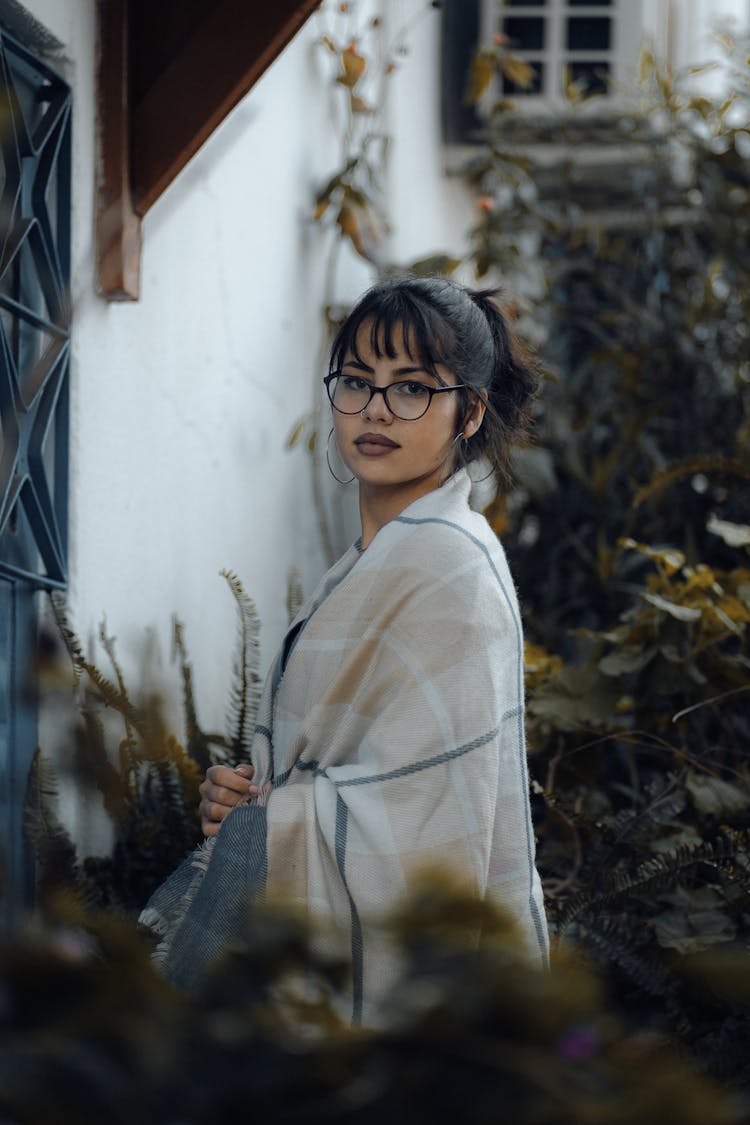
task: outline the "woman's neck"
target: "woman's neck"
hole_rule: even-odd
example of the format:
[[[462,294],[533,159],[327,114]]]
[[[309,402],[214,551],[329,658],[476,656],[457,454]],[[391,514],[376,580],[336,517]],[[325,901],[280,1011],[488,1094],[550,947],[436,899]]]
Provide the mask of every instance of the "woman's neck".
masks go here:
[[[416,500],[439,487],[437,475],[431,474],[424,478],[403,484],[388,486],[379,486],[360,482],[359,493],[359,503],[362,534],[360,550],[364,551],[381,528],[394,519],[407,507]]]

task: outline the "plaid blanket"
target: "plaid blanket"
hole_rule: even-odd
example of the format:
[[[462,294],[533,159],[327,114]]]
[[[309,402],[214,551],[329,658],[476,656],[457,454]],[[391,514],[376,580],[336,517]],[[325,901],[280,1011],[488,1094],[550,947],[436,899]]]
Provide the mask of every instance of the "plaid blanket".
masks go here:
[[[169,976],[188,989],[199,983],[207,967],[240,932],[248,902],[277,897],[343,929],[352,953],[352,1019],[368,1021],[388,985],[392,969],[370,922],[394,906],[427,868],[450,874],[479,895],[495,895],[516,920],[531,957],[546,962],[547,937],[529,808],[523,718],[523,650],[518,605],[502,547],[483,517],[469,508],[470,480],[462,470],[437,490],[417,500],[380,530],[363,554],[354,545],[325,576],[296,619],[264,686],[251,755],[264,795],[257,804],[239,806],[228,815],[216,839],[205,844],[154,894],[141,920],[162,935],[159,955]]]

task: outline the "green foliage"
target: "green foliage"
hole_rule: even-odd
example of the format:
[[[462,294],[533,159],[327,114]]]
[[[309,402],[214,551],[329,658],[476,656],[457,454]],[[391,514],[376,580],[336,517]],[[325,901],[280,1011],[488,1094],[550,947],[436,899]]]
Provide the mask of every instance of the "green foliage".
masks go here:
[[[750,573],[747,514],[750,509],[750,255],[750,64],[745,50],[728,44],[727,94],[718,102],[696,93],[694,72],[676,75],[648,54],[643,57],[639,88],[629,110],[616,117],[602,100],[573,98],[562,120],[517,115],[506,102],[489,111],[489,139],[466,173],[481,214],[471,240],[477,274],[502,275],[526,295],[517,305],[534,329],[550,374],[539,409],[537,446],[517,460],[519,489],[487,513],[508,545],[526,619],[529,720],[540,865],[556,932],[580,943],[616,971],[615,1003],[624,1018],[676,1032],[712,1070],[738,1082],[748,1078],[750,1023],[725,991],[720,999],[693,989],[687,967],[692,957],[746,942],[750,928]],[[560,162],[546,171],[532,162],[533,144],[562,141]],[[584,147],[595,143],[601,159],[587,166]]]
[[[740,1125],[743,1107],[712,1081],[696,1073],[660,1035],[631,1033],[609,1011],[604,982],[577,959],[560,952],[551,973],[530,969],[519,955],[508,922],[491,908],[435,881],[422,885],[388,927],[404,965],[391,997],[386,1028],[353,1030],[337,1013],[345,971],[342,962],[319,955],[304,922],[276,910],[256,911],[247,918],[245,948],[230,953],[199,996],[179,995],[151,966],[147,949],[129,927],[105,915],[95,925],[95,953],[75,928],[80,919],[68,909],[51,933],[0,948],[4,1002],[0,1027],[0,1113],[3,1119],[47,1123],[154,1122],[212,1123],[248,1113],[261,1122],[446,1122],[554,1122],[560,1125],[656,1125],[675,1120],[682,1125]],[[730,994],[738,1010],[750,1004],[750,972],[747,959],[692,959],[689,970],[693,989]],[[485,938],[478,951],[471,936],[480,925]]]
[[[57,814],[58,782],[50,763],[39,751],[32,770],[26,816],[28,834],[36,850],[38,898],[43,911],[67,888],[88,908],[109,908],[136,915],[156,888],[202,838],[198,816],[199,786],[206,768],[216,762],[247,761],[258,700],[258,621],[253,604],[235,575],[223,571],[238,608],[238,646],[229,698],[229,737],[203,732],[198,719],[182,624],[174,620],[174,645],[182,677],[185,738],[184,745],[166,726],[161,698],[154,692],[136,703],[128,692],[112,639],[102,626],[99,641],[113,668],[113,681],[86,655],[68,620],[64,604],[56,594],[52,596],[53,613],[72,667],[77,718],[70,717],[65,780],[83,797],[100,799],[111,825],[114,840],[108,854],[83,856]],[[121,736],[113,734],[113,716],[122,724]]]

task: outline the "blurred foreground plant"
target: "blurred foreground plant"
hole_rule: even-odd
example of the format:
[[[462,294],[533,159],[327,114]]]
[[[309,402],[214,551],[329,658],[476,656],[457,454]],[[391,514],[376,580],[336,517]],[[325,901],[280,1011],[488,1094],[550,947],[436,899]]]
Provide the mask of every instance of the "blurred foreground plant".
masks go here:
[[[403,956],[403,970],[380,1029],[351,1029],[338,1020],[335,999],[342,982],[342,965],[317,957],[304,923],[277,910],[259,910],[248,917],[245,947],[231,951],[198,997],[185,998],[156,973],[137,934],[122,922],[102,914],[95,926],[96,952],[79,943],[76,912],[59,903],[57,929],[0,949],[0,974],[4,999],[0,1028],[0,1112],[4,1119],[73,1125],[78,1122],[213,1123],[241,1113],[261,1122],[450,1122],[554,1122],[560,1125],[661,1125],[666,1120],[688,1125],[722,1125],[742,1121],[743,1105],[690,1067],[660,1035],[627,1032],[608,1009],[606,986],[569,953],[558,952],[551,973],[529,969],[517,952],[512,932],[500,913],[435,880],[419,887],[388,927]],[[746,960],[726,955],[719,961],[691,961],[691,985],[698,990],[730,992],[737,1005],[750,1004],[750,968]],[[479,951],[467,934],[479,922],[485,935]]]

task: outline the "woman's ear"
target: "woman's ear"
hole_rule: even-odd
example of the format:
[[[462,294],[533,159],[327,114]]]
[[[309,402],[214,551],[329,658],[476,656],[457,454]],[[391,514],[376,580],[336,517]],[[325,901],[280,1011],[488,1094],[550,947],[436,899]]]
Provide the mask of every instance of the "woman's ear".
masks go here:
[[[478,431],[482,424],[487,406],[487,392],[484,390],[478,390],[476,394],[465,418],[462,429],[466,439],[469,439]]]

